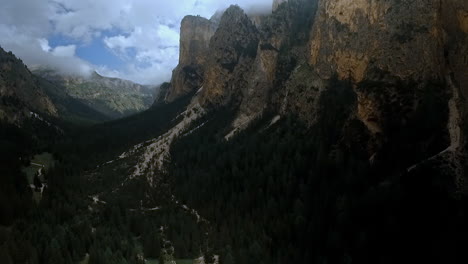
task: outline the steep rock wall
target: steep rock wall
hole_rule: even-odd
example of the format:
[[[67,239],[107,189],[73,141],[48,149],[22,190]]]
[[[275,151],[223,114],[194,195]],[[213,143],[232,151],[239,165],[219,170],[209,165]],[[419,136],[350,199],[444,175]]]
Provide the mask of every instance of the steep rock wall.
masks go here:
[[[247,85],[248,81],[247,77],[252,67],[252,65],[257,55],[258,42],[259,42],[257,29],[242,9],[237,6],[232,6],[226,10],[221,19],[219,27],[210,42],[209,50],[210,50],[206,65],[206,71],[204,75],[204,81],[203,90],[200,95],[200,101],[202,105],[225,105],[240,100],[242,91]]]
[[[466,149],[466,118],[467,64],[466,59],[467,49],[466,12],[468,5],[467,1],[431,0],[399,1],[395,0],[381,1],[369,0],[321,0],[319,4],[317,15],[311,31],[309,46],[309,63],[322,80],[336,78],[350,83],[357,97],[355,117],[363,123],[378,145],[410,145],[421,153],[426,153],[427,157],[420,163],[410,168],[410,172],[423,164],[435,163],[437,159],[440,164],[452,164],[449,175],[456,175],[459,189],[464,189],[462,181],[466,164],[459,158]],[[379,153],[368,153],[374,157]],[[379,147],[370,149],[378,152]]]
[[[171,82],[171,89],[169,89],[166,95],[165,101],[170,102],[200,87],[203,83],[203,78],[208,50],[211,37],[213,36],[216,30],[216,23],[204,18],[197,16],[186,16],[181,22],[179,65],[174,69]]]

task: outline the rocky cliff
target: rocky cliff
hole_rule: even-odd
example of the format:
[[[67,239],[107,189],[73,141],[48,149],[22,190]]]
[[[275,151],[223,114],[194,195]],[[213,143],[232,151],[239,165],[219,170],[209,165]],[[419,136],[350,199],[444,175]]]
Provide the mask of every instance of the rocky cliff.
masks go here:
[[[237,6],[232,6],[224,12],[218,29],[211,39],[209,48],[210,52],[207,58],[206,71],[204,77],[205,82],[200,96],[200,100],[203,105],[224,105],[232,102],[232,100],[240,100],[239,95],[246,86],[252,64],[257,55],[258,39],[258,33],[256,28],[246,14]]]
[[[357,87],[356,91],[359,103],[358,116],[368,127],[374,133],[380,132],[388,125],[387,120],[391,116],[383,116],[382,109],[384,105],[378,106],[374,104],[386,104],[389,108],[391,104],[402,104],[406,106],[393,113],[403,120],[417,107],[416,87],[410,91],[398,91],[399,87],[391,84],[398,80],[413,81],[420,84],[420,89],[424,89],[424,82],[430,81],[439,82],[444,79],[445,62],[440,15],[441,1],[412,1],[408,2],[394,1],[379,2],[363,0],[361,1],[321,1],[317,18],[312,31],[310,62],[322,79],[328,79],[336,74],[340,80],[351,80],[355,85],[367,81],[376,81],[382,84],[379,95],[386,94],[381,98],[376,98],[372,87],[368,93],[365,88]],[[406,93],[410,98],[402,98]]]
[[[168,92],[165,99],[168,103],[179,97],[199,88],[203,82],[203,77],[205,68],[204,65],[206,61],[210,40],[216,29],[217,24],[210,20],[197,16],[187,16],[182,20],[180,34],[180,46],[179,65],[174,69],[171,84],[172,88]]]
[[[343,144],[360,146],[362,152],[372,162],[386,162],[382,156],[391,147],[395,153],[405,153],[409,156],[400,164],[411,172],[434,162],[452,164],[451,175],[456,175],[457,181],[462,182],[466,165],[459,157],[465,155],[466,143],[467,112],[465,99],[468,91],[468,58],[468,2],[461,0],[374,1],[370,0],[292,0],[288,1],[273,1],[273,13],[260,19],[249,19],[239,7],[233,6],[226,11],[220,19],[220,24],[206,46],[210,34],[199,33],[206,49],[194,49],[192,55],[188,54],[188,44],[182,44],[181,63],[175,71],[168,94],[169,99],[200,89],[196,97],[203,107],[208,109],[228,105],[238,112],[232,124],[234,132],[245,127],[267,109],[272,109],[282,116],[292,114],[297,115],[311,127],[330,112],[330,98],[336,97],[337,87],[346,87],[337,94],[347,94],[351,109],[347,114],[347,125],[341,128],[343,135],[357,133],[364,136],[360,139],[343,137]],[[457,189],[466,189],[464,183],[459,183]],[[181,65],[191,65],[183,73]]]
[[[283,3],[289,1],[287,0],[274,0],[273,3],[272,10],[274,11]]]
[[[280,7],[272,14],[268,16],[263,16],[259,19],[249,17],[236,6],[229,8],[222,17],[220,25],[210,43],[210,55],[207,62],[208,68],[205,78],[205,83],[200,98],[202,105],[230,105],[238,110],[237,118],[233,122],[234,132],[245,127],[253,120],[259,116],[271,105],[272,97],[285,91],[281,89],[273,89],[282,86],[295,67],[306,62],[304,55],[306,51],[309,29],[315,13],[316,3],[299,0],[290,2]]]
[[[356,116],[367,128],[373,138],[380,142],[401,140],[398,131],[417,132],[419,138],[414,138],[406,144],[415,144],[423,142],[432,146],[440,145],[433,149],[414,147],[426,153],[428,159],[410,168],[410,172],[423,164],[432,163],[452,163],[450,171],[457,179],[457,189],[467,189],[460,179],[466,166],[458,158],[465,147],[465,137],[463,129],[466,118],[464,99],[468,85],[466,81],[467,70],[465,61],[468,45],[466,27],[466,13],[468,6],[467,1],[375,1],[367,0],[353,1],[338,0],[334,1],[320,1],[317,16],[311,32],[309,63],[322,80],[328,80],[334,77],[351,83],[352,88],[357,97]],[[425,120],[424,115],[431,115],[432,120]]]

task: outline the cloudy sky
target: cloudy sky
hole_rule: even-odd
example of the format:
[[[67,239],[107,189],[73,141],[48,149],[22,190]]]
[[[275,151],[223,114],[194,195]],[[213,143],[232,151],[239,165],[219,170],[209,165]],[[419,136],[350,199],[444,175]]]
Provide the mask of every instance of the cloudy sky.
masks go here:
[[[171,71],[177,64],[179,52],[179,32],[181,19],[186,15],[200,15],[208,18],[218,10],[225,8],[232,4],[237,4],[245,9],[249,9],[253,6],[267,9],[271,7],[272,0],[104,0],[2,0],[0,12],[0,46],[18,56],[29,66],[46,65],[57,68],[66,73],[85,74],[94,69],[103,75],[127,79],[144,84],[157,84],[170,79]]]

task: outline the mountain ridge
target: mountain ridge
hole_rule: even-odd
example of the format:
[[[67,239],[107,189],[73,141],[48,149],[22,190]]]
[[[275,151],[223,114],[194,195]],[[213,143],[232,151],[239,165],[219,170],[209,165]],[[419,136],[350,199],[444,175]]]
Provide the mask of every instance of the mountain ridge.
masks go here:
[[[113,119],[120,118],[148,109],[154,101],[157,92],[155,86],[146,86],[137,84],[130,81],[117,78],[111,78],[102,76],[96,72],[92,72],[90,76],[68,75],[61,74],[57,71],[47,68],[41,67],[33,70],[33,73],[63,88],[68,95],[84,103],[96,111]]]

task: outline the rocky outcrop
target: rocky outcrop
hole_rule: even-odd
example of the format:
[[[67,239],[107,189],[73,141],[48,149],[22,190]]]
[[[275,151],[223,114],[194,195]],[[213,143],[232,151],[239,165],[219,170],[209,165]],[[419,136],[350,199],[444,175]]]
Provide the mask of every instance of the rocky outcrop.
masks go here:
[[[304,89],[304,86],[317,85],[314,81],[306,82],[316,75],[303,74],[310,69],[306,63],[303,55],[306,51],[307,35],[315,13],[315,1],[292,0],[276,8],[275,12],[263,19],[258,26],[260,39],[256,58],[253,65],[247,88],[244,93],[243,99],[239,108],[238,117],[234,122],[233,127],[241,129],[250,123],[247,123],[259,116],[273,103],[281,109],[280,114],[286,114],[286,112],[303,113],[309,113],[305,119],[310,120],[310,104],[303,99],[315,97],[315,89]],[[294,76],[293,72],[300,72]]]
[[[165,100],[165,98],[171,88],[171,84],[167,82],[161,84],[157,90],[157,92],[155,96],[155,100],[154,101],[153,106],[164,104]]]
[[[210,41],[208,60],[206,66],[206,71],[204,75],[204,81],[203,90],[200,95],[200,100],[201,104],[206,106],[215,105],[226,105],[230,103],[238,103],[242,96],[242,91],[247,87],[249,74],[256,57],[259,40],[257,30],[243,10],[237,6],[232,6],[226,10],[221,19],[218,29]]]
[[[455,0],[453,1],[443,1],[441,8],[441,21],[443,32],[442,37],[444,45],[445,67],[447,68],[445,72],[448,85],[453,100],[449,106],[451,110],[451,117],[455,116],[459,116],[458,121],[458,126],[461,130],[459,149],[467,146],[466,138],[468,117],[468,112],[466,98],[468,98],[468,32],[467,28],[468,20],[468,2],[461,0]]]
[[[283,3],[289,1],[287,0],[274,0],[273,3],[272,10],[274,11]]]
[[[186,16],[182,21],[180,33],[180,46],[179,65],[174,69],[171,84],[171,88],[168,92],[165,99],[166,102],[170,102],[200,87],[203,83],[203,77],[210,40],[216,29],[216,23],[204,18],[197,16]]]

